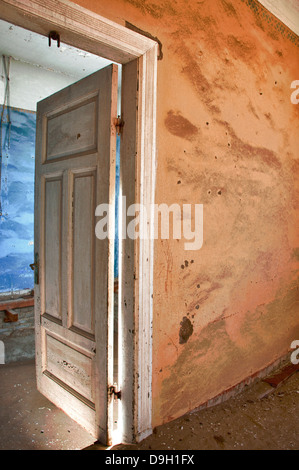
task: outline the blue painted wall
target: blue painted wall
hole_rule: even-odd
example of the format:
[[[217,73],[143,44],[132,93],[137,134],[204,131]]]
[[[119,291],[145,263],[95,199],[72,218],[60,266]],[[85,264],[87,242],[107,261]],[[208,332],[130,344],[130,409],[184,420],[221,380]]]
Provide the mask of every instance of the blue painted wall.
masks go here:
[[[2,153],[1,176],[1,203],[2,215],[0,212],[0,292],[15,291],[34,287],[33,272],[28,265],[34,261],[34,181],[35,159],[35,137],[36,115],[32,112],[10,108],[10,119],[11,123],[10,138],[7,120],[7,110],[5,110],[2,128]],[[117,220],[119,185],[119,168],[120,140],[118,136],[117,141],[116,193],[116,232],[115,255],[115,277],[118,277],[118,225]]]
[[[0,233],[0,292],[13,291],[28,288],[33,288],[33,272],[28,265],[33,262],[34,242],[34,179],[35,157],[35,133],[36,113],[10,108],[10,119],[11,123],[10,134],[7,119],[7,109],[5,109],[2,126],[2,152],[1,175],[1,196]]]

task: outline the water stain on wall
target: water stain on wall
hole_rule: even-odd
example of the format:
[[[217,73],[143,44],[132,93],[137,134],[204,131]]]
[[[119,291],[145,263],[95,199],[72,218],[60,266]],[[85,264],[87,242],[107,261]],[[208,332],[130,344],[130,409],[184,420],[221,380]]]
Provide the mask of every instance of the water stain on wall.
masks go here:
[[[164,122],[166,127],[170,133],[179,137],[184,138],[189,140],[198,133],[197,127],[191,123],[188,119],[182,116],[180,112],[175,112],[171,109],[168,113],[166,118]]]
[[[185,316],[184,316],[180,324],[179,337],[179,343],[182,344],[186,343],[192,334],[193,332],[193,326],[190,320]]]
[[[230,386],[235,385],[240,381],[239,367],[231,367],[231,359],[236,365],[242,363],[244,368],[248,370],[247,376],[250,376],[250,371],[257,371],[263,368],[265,361],[269,366],[274,360],[277,343],[282,344],[281,340],[283,336],[286,344],[290,344],[293,337],[299,334],[299,326],[291,332],[288,325],[293,322],[297,314],[296,304],[299,300],[297,286],[295,282],[289,286],[288,294],[282,297],[278,296],[268,306],[259,307],[242,321],[237,329],[233,331],[232,327],[237,320],[234,316],[208,325],[198,332],[193,340],[185,345],[172,368],[168,377],[164,379],[161,397],[162,401],[160,412],[166,422],[177,417],[177,409],[180,405],[181,398],[184,397],[184,404],[181,410],[198,406],[198,398],[201,397],[203,404],[208,397],[207,385],[219,383],[229,377]],[[252,352],[258,350],[259,354],[255,359],[256,363],[253,368],[251,358],[243,344],[248,345]],[[197,374],[196,381],[192,379],[192,371],[195,367]],[[286,316],[284,321],[281,321],[280,311],[285,311]],[[172,397],[172,401],[167,400],[170,393]],[[287,352],[281,349],[281,354]],[[189,361],[192,356],[193,361]]]

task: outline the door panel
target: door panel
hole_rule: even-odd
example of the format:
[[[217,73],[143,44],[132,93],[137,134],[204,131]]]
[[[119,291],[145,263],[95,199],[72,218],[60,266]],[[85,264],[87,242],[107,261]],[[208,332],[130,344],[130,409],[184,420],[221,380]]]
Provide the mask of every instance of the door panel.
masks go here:
[[[72,326],[88,332],[94,336],[94,284],[95,270],[94,247],[94,237],[95,229],[94,218],[95,210],[96,172],[91,173],[74,175],[73,196],[73,212],[74,216],[73,223],[73,248],[72,252],[73,262],[73,279],[72,292],[73,298],[72,321]]]
[[[57,158],[62,158],[68,156],[73,156],[79,153],[92,150],[96,150],[97,142],[97,123],[98,109],[97,96],[91,98],[70,109],[69,108],[59,112],[52,114],[47,117],[47,148],[46,159],[51,160]],[[82,127],[84,131],[82,134]]]
[[[45,352],[46,362],[46,371],[53,376],[64,382],[67,385],[94,403],[94,392],[91,379],[92,377],[92,358],[91,358],[71,347],[64,341],[62,342],[49,334],[46,334],[46,348]]]
[[[62,177],[45,180],[45,199],[44,238],[43,242],[44,246],[44,264],[45,288],[44,292],[45,304],[44,311],[56,318],[61,319],[61,264],[62,234],[61,230],[62,212]]]
[[[39,284],[35,284],[36,350],[36,369],[38,389],[49,399],[87,429],[94,437],[107,444],[111,443],[112,421],[112,397],[107,393],[113,377],[113,347],[108,343],[113,325],[113,287],[114,281],[113,236],[105,240],[98,240],[95,235],[95,209],[99,203],[110,203],[109,220],[113,231],[114,211],[113,205],[115,173],[116,136],[113,121],[117,114],[117,66],[111,65],[38,103],[37,116],[35,220],[35,250],[39,255]]]

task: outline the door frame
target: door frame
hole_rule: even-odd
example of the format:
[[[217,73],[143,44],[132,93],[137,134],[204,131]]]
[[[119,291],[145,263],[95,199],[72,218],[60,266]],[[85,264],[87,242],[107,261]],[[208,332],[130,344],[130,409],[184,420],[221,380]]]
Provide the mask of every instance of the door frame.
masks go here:
[[[152,330],[153,308],[154,218],[153,208],[155,191],[156,155],[156,124],[157,68],[158,44],[154,41],[67,0],[48,0],[46,4],[37,0],[0,0],[1,19],[37,33],[47,36],[52,29],[59,33],[62,42],[122,64],[122,117],[124,124],[122,131],[120,184],[128,206],[135,203],[141,206],[139,230],[139,238],[132,240],[126,237],[121,241],[120,252],[119,293],[120,308],[119,327],[120,333],[119,358],[121,399],[120,403],[121,429],[119,439],[123,442],[141,441],[152,432]],[[108,337],[112,338],[112,331],[108,331]]]

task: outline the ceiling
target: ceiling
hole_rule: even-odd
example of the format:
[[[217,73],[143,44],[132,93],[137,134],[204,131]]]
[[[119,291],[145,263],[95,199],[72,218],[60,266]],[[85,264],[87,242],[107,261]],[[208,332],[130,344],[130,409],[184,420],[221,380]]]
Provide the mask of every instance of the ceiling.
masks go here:
[[[22,28],[0,20],[0,54],[13,57],[15,59],[38,65],[50,70],[58,72],[79,79],[96,71],[110,64],[111,61],[62,43],[57,48],[57,42],[52,40],[49,48],[48,38]]]
[[[299,36],[299,0],[259,0],[259,2],[266,8],[275,16],[279,19],[295,33]]]
[[[48,38],[11,24],[0,19],[0,53],[29,63],[38,65],[51,70],[79,79],[102,68],[111,63],[111,61],[62,43],[58,49],[56,42],[52,40],[52,44],[50,48],[48,42]],[[260,0],[258,1],[299,36],[299,0]]]

